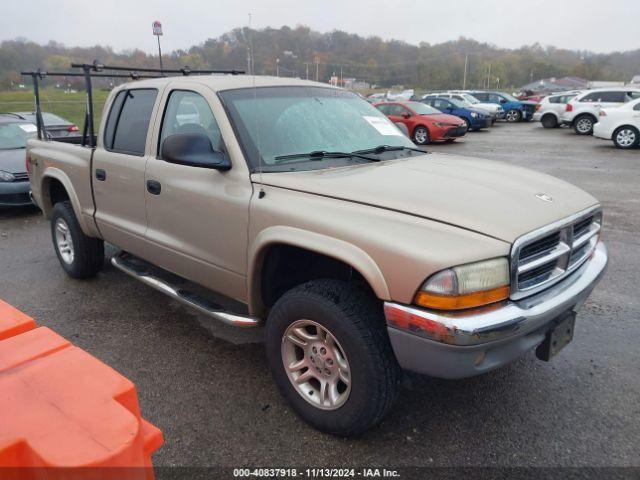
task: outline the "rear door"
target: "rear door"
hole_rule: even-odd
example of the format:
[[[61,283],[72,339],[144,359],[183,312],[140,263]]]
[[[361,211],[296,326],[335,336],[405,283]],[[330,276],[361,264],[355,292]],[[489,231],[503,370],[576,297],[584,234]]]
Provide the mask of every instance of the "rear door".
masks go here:
[[[144,88],[119,91],[114,98],[97,148],[94,154],[92,177],[96,207],[95,220],[104,238],[108,241],[127,251],[139,255],[144,252],[144,238],[147,225],[145,202],[145,170],[148,157],[148,141],[151,119],[155,118],[159,94],[157,89]]]

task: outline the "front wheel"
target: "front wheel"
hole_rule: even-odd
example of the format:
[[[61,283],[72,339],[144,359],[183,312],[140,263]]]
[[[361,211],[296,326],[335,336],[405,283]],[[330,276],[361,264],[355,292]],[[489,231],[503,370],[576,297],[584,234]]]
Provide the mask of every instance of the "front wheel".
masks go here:
[[[508,110],[505,116],[507,122],[511,123],[515,123],[520,121],[522,118],[522,114],[519,110],[513,109],[509,109],[511,110]]]
[[[270,312],[266,328],[266,353],[271,372],[280,390],[295,411],[306,421],[321,431],[340,436],[358,435],[380,422],[391,408],[397,393],[400,371],[387,336],[382,306],[368,291],[353,284],[335,280],[315,280],[296,287],[283,295]]]
[[[413,135],[413,141],[418,145],[425,145],[429,143],[429,133],[426,127],[422,126],[419,126],[415,128]]]
[[[68,200],[54,204],[52,212],[51,231],[54,248],[61,265],[67,274],[72,278],[81,279],[93,277],[101,270],[104,260],[104,244],[102,240],[86,236],[81,229],[71,204]]]
[[[640,142],[640,134],[637,129],[631,126],[623,126],[616,129],[612,137],[614,145],[618,148],[623,149],[629,149],[634,148],[638,146]]]

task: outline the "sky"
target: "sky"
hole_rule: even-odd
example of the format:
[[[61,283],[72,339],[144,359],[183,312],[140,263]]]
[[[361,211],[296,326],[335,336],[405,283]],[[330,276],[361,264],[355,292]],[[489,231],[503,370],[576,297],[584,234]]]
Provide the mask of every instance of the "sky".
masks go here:
[[[53,40],[72,46],[109,45],[117,51],[135,48],[154,53],[158,47],[152,34],[151,23],[159,19],[163,25],[162,45],[165,52],[198,44],[209,38],[214,38],[236,27],[248,25],[250,12],[254,28],[306,25],[319,32],[327,32],[337,29],[366,36],[376,35],[386,39],[398,39],[414,44],[421,42],[439,43],[463,36],[502,47],[513,48],[538,42],[544,46],[594,51],[599,53],[640,48],[640,0],[369,0],[365,2],[352,0],[131,0],[2,0],[0,10],[0,40],[23,38],[43,43]]]

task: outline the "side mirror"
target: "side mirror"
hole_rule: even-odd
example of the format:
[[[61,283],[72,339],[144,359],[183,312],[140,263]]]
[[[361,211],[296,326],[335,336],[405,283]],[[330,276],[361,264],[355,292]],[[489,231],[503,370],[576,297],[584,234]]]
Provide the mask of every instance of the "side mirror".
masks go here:
[[[507,102],[507,100],[503,98],[500,99],[500,104],[506,104]]]
[[[412,116],[408,113],[403,113],[402,116],[402,118],[407,119],[408,119]]]
[[[203,168],[207,168],[225,171],[231,169],[231,164],[222,152],[213,149],[210,139],[205,134],[177,134],[169,136],[165,139],[162,145],[161,152],[162,159],[170,163]]]

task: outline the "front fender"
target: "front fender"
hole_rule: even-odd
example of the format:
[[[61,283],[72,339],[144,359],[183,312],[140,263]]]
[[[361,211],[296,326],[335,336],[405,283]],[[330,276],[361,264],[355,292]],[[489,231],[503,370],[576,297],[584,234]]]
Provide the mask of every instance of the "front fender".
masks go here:
[[[389,288],[382,272],[373,259],[363,250],[352,244],[339,239],[313,232],[289,226],[273,226],[262,230],[253,240],[249,246],[248,253],[248,289],[249,309],[251,314],[256,314],[262,312],[263,306],[261,295],[261,271],[265,255],[271,245],[282,244],[302,248],[337,259],[349,265],[360,273],[369,284],[379,299],[385,300],[390,298]]]

